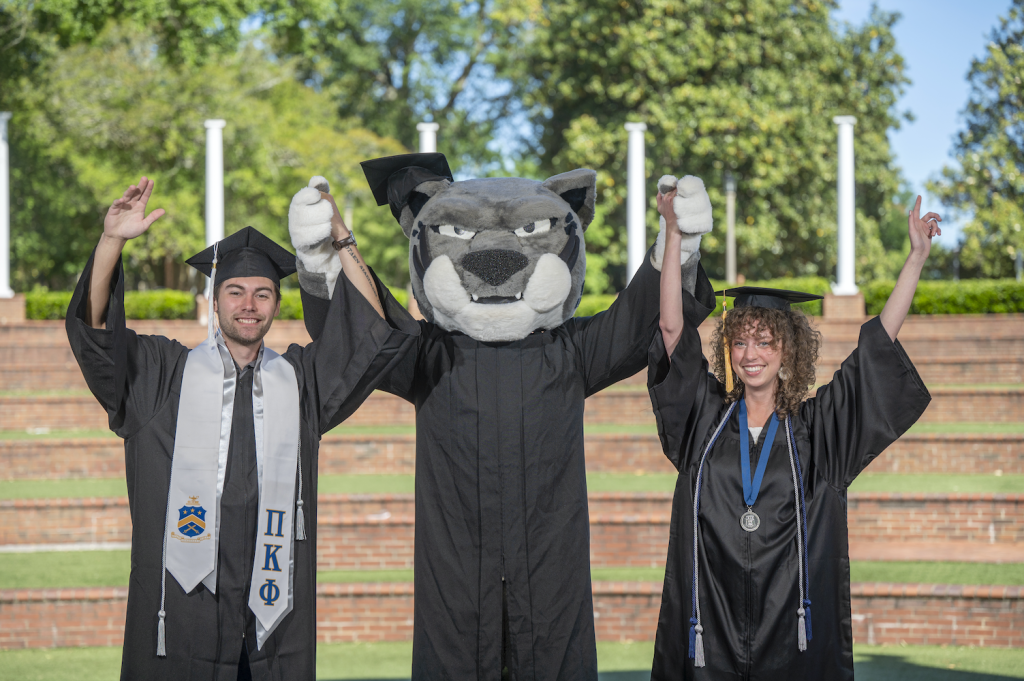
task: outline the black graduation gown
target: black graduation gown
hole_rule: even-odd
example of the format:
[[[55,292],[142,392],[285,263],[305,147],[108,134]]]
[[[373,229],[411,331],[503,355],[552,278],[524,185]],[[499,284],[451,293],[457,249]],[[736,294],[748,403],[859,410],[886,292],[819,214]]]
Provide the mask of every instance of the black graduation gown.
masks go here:
[[[660,333],[656,334],[650,353],[649,388],[664,452],[679,471],[673,502],[670,540],[652,673],[654,681],[690,679],[738,680],[853,679],[850,578],[846,489],[856,476],[920,417],[931,397],[899,342],[892,342],[877,317],[862,325],[858,346],[826,385],[803,403],[792,421],[804,488],[807,518],[812,635],[805,652],[798,652],[798,560],[796,510],[784,421],[780,421],[754,510],[761,518],[760,528],[751,534],[741,528],[739,518],[746,509],[743,494],[737,407],[704,464],[699,524],[699,589],[706,668],[696,668],[688,655],[691,606],[694,483],[700,458],[726,411],[723,386],[709,372],[695,325],[687,325],[669,365]],[[756,447],[751,439],[751,471],[755,470],[768,424],[764,427]]]
[[[423,321],[415,352],[408,353],[380,387],[415,404],[417,417],[415,591],[412,679],[501,679],[503,657],[513,680],[596,680],[597,666],[590,569],[589,522],[585,469],[583,419],[585,398],[643,369],[652,332],[658,328],[660,275],[647,259],[609,310],[590,318],[573,318],[553,330],[539,331],[515,342],[486,343]],[[304,294],[305,316],[311,335],[316,338],[317,299]],[[701,268],[696,281],[700,299],[715,306],[710,284]],[[503,656],[503,623],[507,624],[507,649]]]
[[[92,262],[91,258],[75,291],[65,320],[69,341],[90,388],[108,414],[110,428],[125,440],[126,477],[133,528],[130,578],[121,679],[236,681],[244,636],[253,680],[314,680],[316,621],[315,612],[317,473],[319,437],[353,412],[383,376],[412,345],[415,324],[398,328],[380,317],[343,275],[339,279],[321,340],[304,347],[293,344],[284,356],[294,368],[299,386],[302,487],[307,539],[295,542],[294,606],[261,649],[256,650],[255,619],[247,604],[259,507],[252,411],[252,370],[244,369],[237,387],[222,505],[217,594],[212,594],[201,584],[187,595],[169,573],[166,579],[166,658],[156,657],[158,612],[160,604],[163,532],[180,390],[188,348],[164,337],[140,335],[126,328],[123,303],[124,277],[120,261],[112,281],[106,329],[93,329],[84,320]],[[386,311],[403,310],[379,284]]]

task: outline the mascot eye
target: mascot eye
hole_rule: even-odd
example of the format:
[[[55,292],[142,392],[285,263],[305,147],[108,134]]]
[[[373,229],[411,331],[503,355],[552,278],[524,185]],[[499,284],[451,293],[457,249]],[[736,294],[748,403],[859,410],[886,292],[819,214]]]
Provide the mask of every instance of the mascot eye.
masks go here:
[[[434,228],[437,233],[447,236],[467,240],[471,239],[475,236],[476,232],[463,229],[459,227],[451,225],[441,225]]]
[[[549,219],[535,221],[533,224],[522,227],[514,231],[514,234],[518,237],[524,237],[533,236],[547,232],[550,230],[552,221]]]

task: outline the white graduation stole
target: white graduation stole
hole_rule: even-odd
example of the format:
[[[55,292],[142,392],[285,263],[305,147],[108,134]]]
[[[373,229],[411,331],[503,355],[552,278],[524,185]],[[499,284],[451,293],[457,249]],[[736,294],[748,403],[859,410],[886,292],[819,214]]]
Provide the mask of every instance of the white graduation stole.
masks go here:
[[[188,593],[201,582],[215,594],[220,523],[219,511],[225,476],[237,377],[232,359],[218,334],[215,342],[205,342],[189,352],[182,380],[165,524],[165,568]],[[248,602],[257,619],[257,648],[261,648],[283,617],[292,610],[293,562],[296,517],[302,522],[301,500],[296,514],[295,491],[299,449],[299,389],[293,367],[274,351],[264,346],[253,375],[253,409],[260,501],[252,579]],[[158,655],[165,654],[164,633],[164,596],[162,592],[158,640]],[[298,527],[299,539],[305,539],[302,527]]]

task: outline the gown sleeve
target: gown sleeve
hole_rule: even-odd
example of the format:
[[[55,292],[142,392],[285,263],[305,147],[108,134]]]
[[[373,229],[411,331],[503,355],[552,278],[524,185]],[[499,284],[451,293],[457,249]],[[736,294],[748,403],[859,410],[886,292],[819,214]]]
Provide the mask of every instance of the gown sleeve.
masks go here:
[[[651,265],[649,252],[629,283],[608,309],[592,317],[575,320],[583,367],[586,395],[591,395],[643,369],[652,335],[659,331],[660,299],[660,273]],[[698,262],[694,296],[690,296],[687,311],[699,324],[715,307],[713,290],[702,267]]]
[[[890,339],[879,318],[875,317],[862,326],[857,347],[843,363],[830,382],[817,390],[816,395],[801,405],[800,417],[809,428],[815,463],[833,487],[846,488],[869,463],[916,422],[930,402],[930,395],[914,366],[899,342]]]
[[[327,302],[302,291],[306,325],[314,341],[305,347],[293,345],[287,353],[301,363],[306,380],[307,395],[311,400],[320,434],[326,433],[351,415],[379,384],[384,377],[398,365],[414,346],[419,333],[419,325],[395,299],[371,271],[386,318],[381,317],[342,272],[339,276],[332,299]]]
[[[179,398],[175,382],[178,367],[187,357],[188,348],[175,341],[159,336],[139,335],[126,327],[124,303],[124,273],[122,261],[119,257],[112,279],[105,328],[93,329],[86,320],[86,309],[94,255],[89,260],[78,282],[66,315],[65,323],[70,345],[90,390],[107,413],[109,428],[122,438],[129,438],[139,431],[163,406],[167,400]]]
[[[682,335],[669,361],[660,329],[655,331],[648,353],[648,388],[664,453],[680,472],[689,466],[693,457],[700,455],[704,437],[712,426],[723,405],[724,389],[711,372],[702,351],[701,340],[697,328],[702,319],[696,317],[700,309],[691,295],[683,291],[684,310],[699,310],[692,314],[687,314]]]

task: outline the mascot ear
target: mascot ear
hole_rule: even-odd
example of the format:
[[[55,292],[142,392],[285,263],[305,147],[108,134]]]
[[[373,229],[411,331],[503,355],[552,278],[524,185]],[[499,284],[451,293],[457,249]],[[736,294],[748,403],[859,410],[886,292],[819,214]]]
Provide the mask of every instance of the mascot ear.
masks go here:
[[[417,216],[430,198],[447,188],[451,183],[446,179],[423,182],[415,187],[406,198],[406,202],[401,211],[399,221],[406,236],[410,237]]]
[[[553,176],[543,182],[542,186],[558,195],[567,202],[580,219],[584,231],[592,220],[595,213],[596,189],[596,172],[589,169],[578,169]]]

